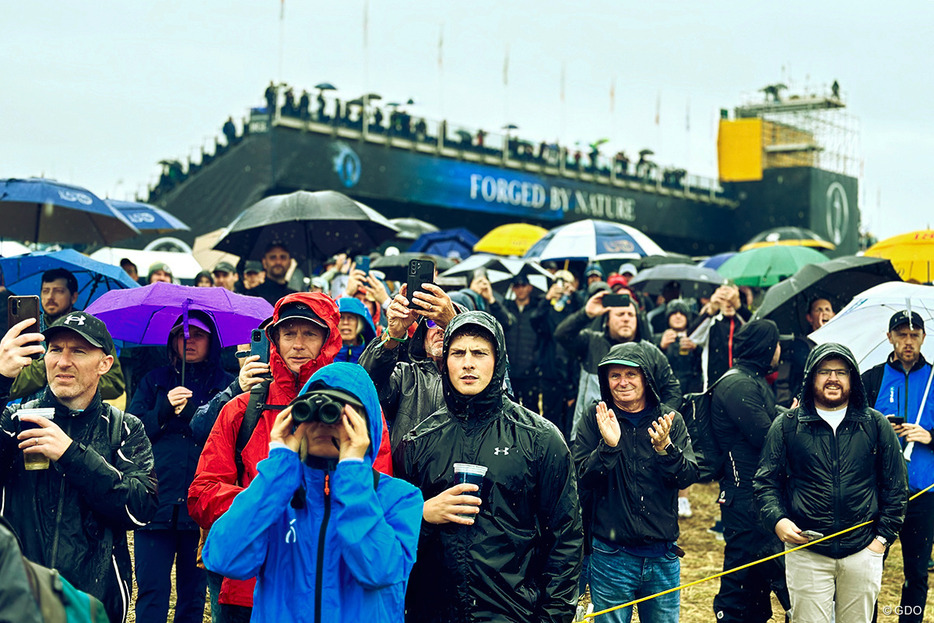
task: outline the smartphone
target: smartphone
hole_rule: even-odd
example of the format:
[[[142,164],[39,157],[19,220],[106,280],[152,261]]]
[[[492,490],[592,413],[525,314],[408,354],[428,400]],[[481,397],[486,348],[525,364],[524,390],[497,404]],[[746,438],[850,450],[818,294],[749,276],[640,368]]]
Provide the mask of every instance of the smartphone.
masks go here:
[[[814,540],[819,539],[824,537],[824,534],[811,530],[805,530],[798,534],[801,536],[805,537],[810,540]]]
[[[355,268],[364,272],[365,273],[369,274],[370,270],[370,264],[371,260],[369,255],[360,255],[355,258]]]
[[[260,359],[258,361],[265,364],[269,364],[269,343],[265,330],[257,328],[252,330],[250,348],[250,355],[259,355]]]
[[[903,425],[905,422],[905,418],[902,416],[890,415],[885,416],[889,422],[895,425]]]
[[[11,327],[17,323],[28,318],[34,318],[36,322],[25,330],[28,332],[39,332],[43,329],[40,324],[41,320],[40,315],[40,297],[35,295],[19,296],[9,296],[8,303],[8,327]],[[30,357],[36,360],[40,358],[42,354],[34,354]]]
[[[632,301],[629,294],[605,294],[601,301],[604,307],[626,307],[632,305]]]
[[[420,291],[428,293],[422,286],[426,283],[433,283],[434,271],[434,262],[429,260],[417,259],[411,259],[408,265],[407,278],[406,282],[407,286],[407,293],[406,297],[411,305],[415,292]]]

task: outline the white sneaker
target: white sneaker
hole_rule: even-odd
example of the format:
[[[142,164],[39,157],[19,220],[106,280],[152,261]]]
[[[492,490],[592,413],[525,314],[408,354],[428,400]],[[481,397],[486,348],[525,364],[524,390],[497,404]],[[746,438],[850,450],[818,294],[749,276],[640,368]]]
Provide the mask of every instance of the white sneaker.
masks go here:
[[[688,498],[680,497],[678,499],[678,516],[681,518],[689,518],[693,515],[690,502]]]

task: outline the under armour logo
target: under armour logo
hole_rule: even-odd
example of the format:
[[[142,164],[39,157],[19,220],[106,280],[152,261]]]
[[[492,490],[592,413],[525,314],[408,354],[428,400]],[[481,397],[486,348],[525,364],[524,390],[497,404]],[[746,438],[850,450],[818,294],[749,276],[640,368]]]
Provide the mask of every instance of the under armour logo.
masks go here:
[[[285,543],[287,544],[296,542],[297,536],[295,526],[296,519],[292,519],[289,523],[289,529],[285,537]]]
[[[76,324],[80,326],[85,325],[85,318],[82,316],[70,315],[65,319],[64,324]]]
[[[509,451],[510,448],[501,448],[498,447],[494,448],[494,455],[498,455],[502,454],[504,455],[508,455]]]

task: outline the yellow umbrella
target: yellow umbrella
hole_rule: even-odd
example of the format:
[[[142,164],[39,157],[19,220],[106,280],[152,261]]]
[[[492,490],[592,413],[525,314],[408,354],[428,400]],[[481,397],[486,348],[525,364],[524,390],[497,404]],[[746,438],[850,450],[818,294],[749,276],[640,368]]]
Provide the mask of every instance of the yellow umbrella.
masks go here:
[[[538,226],[522,223],[514,223],[500,226],[493,229],[480,239],[473,247],[473,251],[505,256],[522,256],[537,242],[548,233],[548,230]]]
[[[865,252],[866,256],[885,258],[890,260],[893,266],[903,280],[919,283],[928,283],[934,279],[934,229],[916,231],[895,236],[876,243]]]

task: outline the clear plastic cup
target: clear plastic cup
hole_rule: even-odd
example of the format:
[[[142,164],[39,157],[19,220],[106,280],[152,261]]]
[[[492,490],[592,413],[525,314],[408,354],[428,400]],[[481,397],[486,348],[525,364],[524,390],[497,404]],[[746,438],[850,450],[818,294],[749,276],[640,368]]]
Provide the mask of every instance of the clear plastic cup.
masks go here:
[[[453,464],[455,484],[461,484],[466,483],[478,485],[478,490],[474,492],[466,492],[465,495],[471,495],[482,499],[481,493],[484,478],[488,468],[484,466],[464,463],[457,463]],[[460,515],[464,518],[475,519],[475,515]]]
[[[34,416],[40,416],[50,420],[54,419],[55,408],[33,408],[31,409],[20,409],[15,413],[19,421],[19,426],[21,431],[29,430],[39,428],[37,424],[24,421],[20,418],[25,415]],[[24,468],[29,471],[36,470],[43,470],[50,468],[50,461],[48,457],[42,454],[36,453],[24,453]]]

